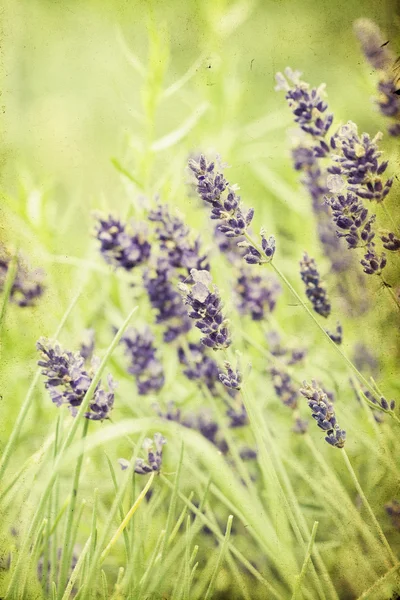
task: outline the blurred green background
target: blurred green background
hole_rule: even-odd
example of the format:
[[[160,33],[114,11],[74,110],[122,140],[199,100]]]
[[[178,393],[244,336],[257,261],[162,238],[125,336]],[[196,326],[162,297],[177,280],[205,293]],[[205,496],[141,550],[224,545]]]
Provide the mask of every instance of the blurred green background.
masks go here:
[[[4,125],[2,178],[6,189],[14,189],[21,178],[28,178],[33,185],[52,189],[59,202],[69,204],[74,197],[84,204],[87,197],[115,194],[116,174],[109,157],[120,155],[131,135],[142,126],[136,114],[141,111],[140,76],[130,63],[124,44],[146,65],[149,52],[148,30],[153,27],[158,36],[165,62],[159,65],[166,86],[180,78],[200,57],[204,57],[184,94],[159,103],[154,136],[160,137],[173,129],[202,102],[210,103],[199,124],[203,132],[211,125],[214,129],[216,147],[230,114],[235,131],[225,130],[225,135],[236,136],[243,125],[280,110],[286,114],[282,95],[274,92],[274,73],[288,65],[303,71],[305,78],[315,84],[326,81],[331,105],[338,119],[358,121],[360,127],[372,132],[383,127],[381,118],[372,108],[370,98],[374,85],[352,32],[352,22],[363,15],[372,18],[383,28],[394,47],[399,20],[394,3],[374,0],[350,1],[307,0],[277,1],[273,0],[197,1],[160,0],[156,2],[111,0],[58,1],[52,0],[9,0],[3,7],[3,85]],[[216,131],[216,111],[225,112]],[[251,136],[248,132],[237,144],[249,143]],[[273,135],[268,150],[274,155],[275,140]],[[227,147],[235,141],[223,139],[221,145]],[[216,98],[222,91],[224,103]]]

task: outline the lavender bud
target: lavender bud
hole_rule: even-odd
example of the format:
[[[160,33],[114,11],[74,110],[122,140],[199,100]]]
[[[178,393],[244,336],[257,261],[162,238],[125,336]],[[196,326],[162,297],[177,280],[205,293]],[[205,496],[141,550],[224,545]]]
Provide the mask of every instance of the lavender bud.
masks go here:
[[[374,243],[370,243],[367,247],[367,251],[362,260],[360,261],[363,268],[364,273],[372,275],[380,275],[382,271],[386,265],[386,257],[385,253],[381,253],[380,255],[376,252]]]
[[[383,247],[388,250],[391,251],[395,252],[400,250],[400,238],[399,238],[392,232],[388,232],[386,233],[381,235],[380,237],[383,243]]]
[[[190,273],[194,282],[192,286],[181,283],[179,287],[185,304],[190,307],[189,313],[189,317],[195,320],[195,325],[202,333],[201,343],[215,350],[229,347],[231,342],[226,320],[223,316],[222,311],[223,306],[217,288],[211,284],[211,276],[208,271],[192,269]]]
[[[343,448],[345,443],[346,436],[346,432],[340,429],[336,421],[335,412],[333,406],[329,401],[327,394],[317,384],[314,380],[309,385],[305,380],[302,387],[299,392],[307,399],[308,404],[312,411],[312,416],[316,421],[318,426],[327,433],[325,440],[334,447]]]
[[[226,373],[219,373],[219,379],[224,386],[231,389],[240,390],[242,380],[242,376],[239,369],[233,370],[231,365],[228,361],[224,361],[224,365]]]
[[[162,457],[163,445],[167,443],[165,438],[159,433],[153,435],[153,440],[149,438],[145,438],[142,446],[147,452],[147,463],[141,458],[136,459],[134,472],[138,474],[147,474],[153,472],[159,473],[162,465]]]

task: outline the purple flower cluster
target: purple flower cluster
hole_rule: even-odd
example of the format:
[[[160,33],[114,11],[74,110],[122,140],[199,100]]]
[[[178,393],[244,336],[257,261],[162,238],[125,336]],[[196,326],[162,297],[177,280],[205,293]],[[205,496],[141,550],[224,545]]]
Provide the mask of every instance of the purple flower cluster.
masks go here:
[[[147,462],[141,458],[137,458],[135,463],[134,472],[141,475],[145,475],[154,472],[159,473],[162,465],[162,460],[163,446],[167,443],[165,438],[159,433],[154,433],[153,440],[150,438],[145,438],[141,447],[147,452]],[[129,467],[129,462],[125,459],[119,459],[119,463],[123,471]]]
[[[95,232],[97,238],[100,243],[100,251],[105,261],[109,264],[117,268],[122,268],[127,271],[131,271],[134,268],[146,262],[150,258],[151,246],[143,232],[134,233],[127,225],[111,215],[106,218],[99,218]]]
[[[382,136],[378,133],[372,141],[368,134],[364,133],[360,136],[354,123],[350,122],[340,128],[336,134],[331,137],[331,147],[337,154],[332,153],[331,156],[335,164],[328,168],[329,173],[344,176],[348,184],[348,189],[360,198],[382,202],[389,192],[393,183],[393,177],[384,181],[381,177],[388,167],[388,161],[378,162],[382,153],[378,149],[377,143]]]
[[[211,219],[221,221],[217,228],[228,238],[242,238],[246,236],[254,215],[253,207],[244,212],[242,207],[240,198],[236,193],[236,187],[230,185],[222,173],[215,171],[215,162],[208,162],[202,154],[199,160],[190,159],[188,165],[193,172],[197,181],[197,191],[201,199],[211,206]],[[275,241],[272,236],[267,240],[262,233],[261,242],[263,256],[259,249],[250,241],[242,240],[238,242],[239,246],[245,249],[244,260],[250,264],[261,264],[272,260],[275,250]]]
[[[375,248],[375,243],[370,243],[367,247],[367,251],[364,256],[364,258],[360,261],[363,268],[364,273],[371,275],[381,275],[382,271],[386,265],[387,262],[385,253],[378,254]]]
[[[41,354],[41,359],[37,362],[42,369],[42,374],[46,377],[45,386],[48,391],[53,402],[58,406],[66,404],[70,410],[73,416],[75,416],[91,383],[99,363],[97,359],[93,358],[91,367],[87,370],[84,357],[78,352],[74,353],[65,350],[56,342],[41,338],[36,345]],[[107,419],[114,405],[114,390],[116,385],[110,374],[108,378],[108,392],[98,383],[89,405],[89,409],[84,415],[87,419],[96,420]]]
[[[238,369],[233,369],[231,365],[228,361],[224,362],[225,373],[219,373],[219,379],[224,386],[230,389],[235,390],[240,390],[241,385],[242,381],[242,375]]]
[[[91,359],[93,355],[95,346],[95,331],[92,329],[88,329],[83,332],[82,340],[79,351],[82,357],[87,361]]]
[[[285,90],[290,107],[296,111],[295,120],[297,121],[297,109],[302,110],[293,98],[302,98],[308,94],[311,105],[317,103],[322,110],[306,111],[311,122],[312,126],[304,126],[296,133],[294,146],[292,150],[292,157],[295,169],[304,173],[301,181],[307,190],[312,200],[312,206],[317,222],[318,235],[324,252],[330,261],[334,271],[341,273],[348,269],[351,261],[343,250],[342,242],[336,235],[331,220],[329,208],[324,202],[324,196],[328,191],[326,183],[327,171],[322,165],[322,159],[329,154],[330,149],[326,137],[332,123],[333,117],[332,113],[323,118],[321,128],[321,114],[326,113],[327,105],[322,98],[325,86],[309,91],[309,85],[299,79],[300,73],[294,73],[289,67],[286,71],[287,81],[281,73],[277,74],[278,84],[276,90]]]
[[[318,426],[327,433],[325,440],[331,445],[338,448],[344,448],[346,437],[346,432],[340,428],[337,423],[333,406],[329,400],[327,395],[314,379],[311,384],[304,381],[300,393],[307,399],[309,407],[312,411],[312,416],[316,421]]]
[[[274,309],[278,298],[282,290],[280,285],[276,278],[258,274],[253,274],[250,270],[242,267],[236,284],[236,291],[238,298],[238,310],[243,315],[249,314],[253,320],[259,321],[265,318],[266,314],[271,313]]]
[[[166,329],[164,333],[164,342],[169,343],[176,339],[179,335],[187,333],[191,328],[191,322],[188,316],[180,295],[171,280],[174,274],[167,259],[159,257],[155,267],[146,270],[143,277],[144,283],[151,305],[156,312],[156,324],[166,324]]]
[[[354,249],[360,247],[364,247],[370,243],[375,236],[372,226],[375,220],[375,215],[369,216],[368,210],[365,208],[359,198],[351,191],[346,194],[334,194],[330,197],[326,197],[326,201],[331,207],[334,221],[337,227],[337,236],[345,238],[349,249]],[[331,191],[335,188],[331,186]]]
[[[329,147],[324,139],[333,121],[333,113],[327,113],[328,106],[323,97],[325,85],[323,84],[318,88],[310,88],[309,84],[301,80],[301,72],[292,70],[288,67],[284,70],[285,76],[281,73],[276,73],[276,78],[277,84],[275,88],[276,91],[286,91],[285,97],[289,106],[293,113],[295,122],[299,124],[300,128],[306,133],[315,138],[316,144],[313,151],[319,156],[325,156],[329,151]],[[310,159],[310,154],[306,153],[301,160],[303,162]]]
[[[164,386],[165,378],[163,367],[156,355],[156,349],[154,345],[154,337],[150,329],[146,328],[141,332],[133,328],[129,328],[120,341],[125,347],[125,355],[129,357],[130,361],[130,365],[127,372],[135,376],[137,385],[138,394],[145,395],[159,390]]]
[[[195,326],[202,332],[203,336],[200,341],[208,347],[216,350],[228,347],[231,342],[226,320],[222,312],[223,305],[217,289],[212,284],[211,274],[208,271],[192,269],[190,273],[193,281],[192,285],[181,283],[180,288],[185,304],[189,306],[189,317],[195,321]]]
[[[316,312],[325,318],[329,316],[331,309],[331,305],[327,295],[326,288],[322,282],[314,259],[309,257],[305,251],[303,258],[300,262],[300,274],[306,288],[306,295],[311,302],[315,311]]]
[[[358,386],[352,378],[350,378],[350,384],[354,392],[357,402],[361,405],[363,401],[363,396],[368,399],[371,403],[376,404],[380,404],[369,390],[360,384]],[[384,415],[381,411],[372,409],[372,407],[370,407],[374,418],[376,422],[380,424],[380,423],[384,422]],[[384,402],[384,406],[389,406],[385,398],[383,398]],[[395,404],[393,404],[394,409]]]
[[[271,376],[274,389],[277,396],[282,402],[286,406],[294,410],[297,406],[298,396],[297,388],[293,385],[292,379],[288,372],[282,368],[278,368],[277,366],[271,366],[268,371]]]
[[[213,395],[217,395],[216,384],[219,380],[219,369],[217,363],[208,355],[206,346],[201,344],[188,343],[189,357],[186,352],[181,346],[178,350],[179,363],[185,366],[183,373],[189,380],[196,381],[200,384],[204,384]]]
[[[381,235],[380,234],[380,238],[383,243],[383,247],[388,250],[394,252],[396,252],[400,250],[400,238],[396,236],[393,232],[388,232]]]
[[[148,216],[149,220],[158,224],[155,230],[156,237],[159,243],[159,248],[168,259],[170,266],[176,268],[185,268],[189,273],[192,268],[202,270],[209,270],[209,266],[206,255],[200,253],[200,242],[198,238],[191,244],[189,237],[190,230],[178,216],[171,216],[168,206],[159,204],[157,209],[150,211]]]
[[[249,424],[248,415],[242,402],[238,409],[231,407],[230,406],[226,412],[226,414],[230,420],[229,425],[230,428],[235,428],[242,427]]]
[[[378,86],[378,95],[376,102],[381,113],[385,116],[394,120],[394,123],[388,127],[389,134],[393,136],[400,136],[400,98],[397,94],[399,87],[399,73],[396,69],[396,58],[394,54],[389,48],[378,26],[372,21],[365,18],[357,20],[354,25],[354,31],[360,43],[362,51],[366,59],[373,68],[377,70],[379,75]]]
[[[18,257],[16,274],[13,281],[10,294],[10,301],[21,307],[30,307],[35,305],[37,300],[43,295],[44,291],[43,279],[44,275],[42,271],[38,269],[34,270],[29,270],[23,263],[21,257]],[[11,260],[11,256],[2,248],[0,248],[0,293],[4,288],[6,279]]]

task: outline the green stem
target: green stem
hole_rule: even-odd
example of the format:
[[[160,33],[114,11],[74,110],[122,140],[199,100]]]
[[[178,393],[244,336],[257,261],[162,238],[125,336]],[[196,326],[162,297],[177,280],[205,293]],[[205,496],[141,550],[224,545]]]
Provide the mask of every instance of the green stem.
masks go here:
[[[313,526],[309,543],[307,549],[306,554],[302,568],[300,573],[296,580],[292,596],[292,600],[296,600],[299,591],[310,561],[313,547],[317,531],[319,523],[315,521]]]
[[[60,574],[58,583],[59,597],[61,599],[67,580],[69,567],[71,563],[71,557],[72,553],[71,542],[72,523],[74,518],[81,470],[84,452],[83,451],[83,442],[87,434],[89,422],[89,419],[84,419],[82,434],[82,451],[80,454],[76,463],[72,487],[71,498],[65,526],[64,538],[62,552]]]
[[[132,517],[142,502],[144,498],[151,486],[156,472],[152,472],[145,486],[139,495],[135,502],[130,509],[114,535],[110,541],[104,549],[100,556],[100,563],[102,563],[105,559],[111,549],[117,541],[122,533],[129,523]]]
[[[226,530],[224,538],[218,558],[211,580],[204,600],[209,600],[212,596],[214,590],[216,579],[218,574],[226,552],[230,536],[233,518],[233,515],[229,515]]]
[[[385,547],[389,554],[394,565],[397,563],[397,558],[393,552],[389,544],[379,523],[376,518],[374,513],[364,493],[358,480],[355,472],[351,464],[347,454],[344,448],[341,451],[347,468],[357,490],[359,495],[373,522],[377,530],[380,539],[382,543]]]
[[[368,589],[362,593],[358,600],[367,600],[368,598],[373,599],[378,597],[376,595],[372,596],[370,594],[377,591],[382,584],[386,582],[386,580],[398,570],[400,566],[400,562],[398,562],[388,571],[387,571],[385,575],[380,578]]]

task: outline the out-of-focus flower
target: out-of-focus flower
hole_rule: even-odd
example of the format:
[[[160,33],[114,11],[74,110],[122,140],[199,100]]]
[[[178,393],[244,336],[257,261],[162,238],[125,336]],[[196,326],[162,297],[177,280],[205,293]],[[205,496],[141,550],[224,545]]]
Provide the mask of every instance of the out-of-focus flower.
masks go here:
[[[209,270],[209,266],[206,255],[200,253],[200,242],[198,238],[192,243],[189,238],[190,230],[178,216],[170,214],[168,205],[163,205],[159,204],[155,210],[150,211],[148,216],[149,220],[158,224],[155,231],[157,239],[160,245],[160,249],[165,253],[171,266],[175,268],[186,268],[189,273],[192,268]]]
[[[312,304],[315,311],[316,312],[325,318],[329,316],[331,309],[331,305],[327,295],[326,288],[322,282],[314,259],[308,256],[308,255],[305,251],[303,258],[300,262],[300,274],[306,288],[306,295]]]
[[[239,409],[231,407],[226,411],[226,415],[230,418],[229,428],[235,428],[242,427],[248,424],[248,417],[247,413],[243,404],[241,404]]]
[[[190,273],[193,280],[193,285],[189,285],[181,283],[180,288],[185,304],[189,306],[189,317],[195,320],[195,326],[202,332],[203,336],[201,342],[214,350],[226,348],[231,344],[227,321],[222,312],[223,305],[217,289],[212,283],[211,276],[208,271],[199,271],[193,268]]]
[[[400,530],[400,502],[394,499],[390,502],[386,504],[385,505],[385,509],[387,514],[391,517],[392,523],[392,524],[395,528]]]
[[[86,370],[84,357],[78,352],[74,353],[64,350],[58,342],[53,342],[42,337],[36,345],[41,354],[41,359],[37,362],[42,369],[42,374],[46,377],[45,386],[48,391],[53,402],[58,406],[66,404],[70,410],[72,415],[75,416],[91,383],[99,363],[98,359],[92,358],[91,368]],[[108,385],[108,393],[99,382],[89,404],[89,409],[84,415],[87,419],[96,420],[107,419],[114,405],[114,391],[116,385],[110,374],[107,379]]]
[[[379,363],[375,357],[364,343],[359,342],[355,345],[353,355],[353,361],[357,369],[362,372],[375,376],[379,373]]]
[[[396,121],[388,127],[389,134],[393,136],[400,136],[400,98],[396,93],[399,88],[399,72],[396,68],[396,59],[395,54],[391,51],[378,26],[372,21],[365,18],[360,18],[354,24],[354,31],[360,43],[362,51],[365,57],[371,66],[378,71],[378,94],[376,101],[380,111],[383,115]]]
[[[105,261],[109,264],[117,268],[122,268],[127,271],[131,271],[134,268],[146,262],[150,256],[151,250],[151,246],[147,239],[144,231],[134,232],[129,225],[125,224],[120,220],[110,215],[106,218],[100,217],[96,225],[95,234],[100,244],[100,251]]]
[[[162,459],[163,447],[167,442],[165,438],[159,433],[154,433],[153,440],[150,438],[145,438],[141,447],[147,452],[147,462],[141,458],[137,458],[135,463],[134,472],[141,475],[145,475],[154,472],[159,473],[162,465]],[[129,461],[122,458],[118,460],[122,470],[126,470],[129,466]]]
[[[94,351],[95,343],[95,333],[94,329],[86,329],[83,333],[82,337],[82,341],[80,347],[80,352],[81,356],[87,361],[91,359],[93,355]]]
[[[334,332],[329,331],[331,330],[326,330],[327,333],[332,340],[333,341],[338,345],[342,344],[343,334],[343,330],[342,325],[338,322],[336,326],[336,331]]]
[[[277,396],[282,402],[286,406],[294,410],[297,406],[298,398],[298,392],[292,381],[292,379],[287,371],[282,368],[278,368],[277,366],[272,366],[267,370],[271,376],[275,392]]]
[[[213,395],[217,395],[216,384],[219,380],[219,369],[217,364],[214,359],[209,356],[208,357],[206,345],[190,343],[188,345],[189,354],[180,346],[178,350],[178,355],[180,363],[186,367],[183,371],[184,374],[189,380],[196,381],[200,384],[204,384]]]
[[[171,281],[173,275],[168,260],[164,258],[159,258],[155,267],[145,270],[143,278],[145,287],[148,294],[151,305],[156,312],[156,323],[165,325],[166,329],[164,333],[164,341],[170,343],[179,336],[186,333],[190,330],[192,325],[180,295]]]
[[[16,273],[12,285],[9,300],[21,307],[30,307],[34,306],[39,298],[43,295],[45,288],[43,283],[44,277],[43,271],[39,269],[30,270],[26,265],[22,256],[18,256]],[[5,249],[0,246],[0,292],[3,290],[11,260],[11,255],[8,254]]]
[[[142,332],[133,328],[129,328],[121,339],[121,343],[125,346],[125,355],[129,357],[130,361],[130,365],[128,368],[128,372],[135,376],[139,395],[145,395],[160,390],[164,384],[165,378],[163,367],[156,355],[156,349],[154,345],[154,337],[149,328],[145,328]]]
[[[333,406],[329,400],[327,395],[319,385],[314,381],[310,384],[304,381],[300,393],[307,399],[309,407],[312,411],[312,416],[316,421],[318,426],[327,433],[325,440],[331,445],[338,448],[344,448],[346,437],[346,432],[340,428],[337,423]]]
[[[292,430],[295,433],[299,434],[303,434],[307,433],[308,429],[308,420],[301,419],[299,416],[296,416]]]
[[[242,267],[237,281],[235,290],[238,296],[238,310],[243,315],[249,314],[253,320],[261,320],[268,314],[274,310],[278,297],[282,291],[279,283],[275,277],[261,274],[253,274],[252,270]]]

